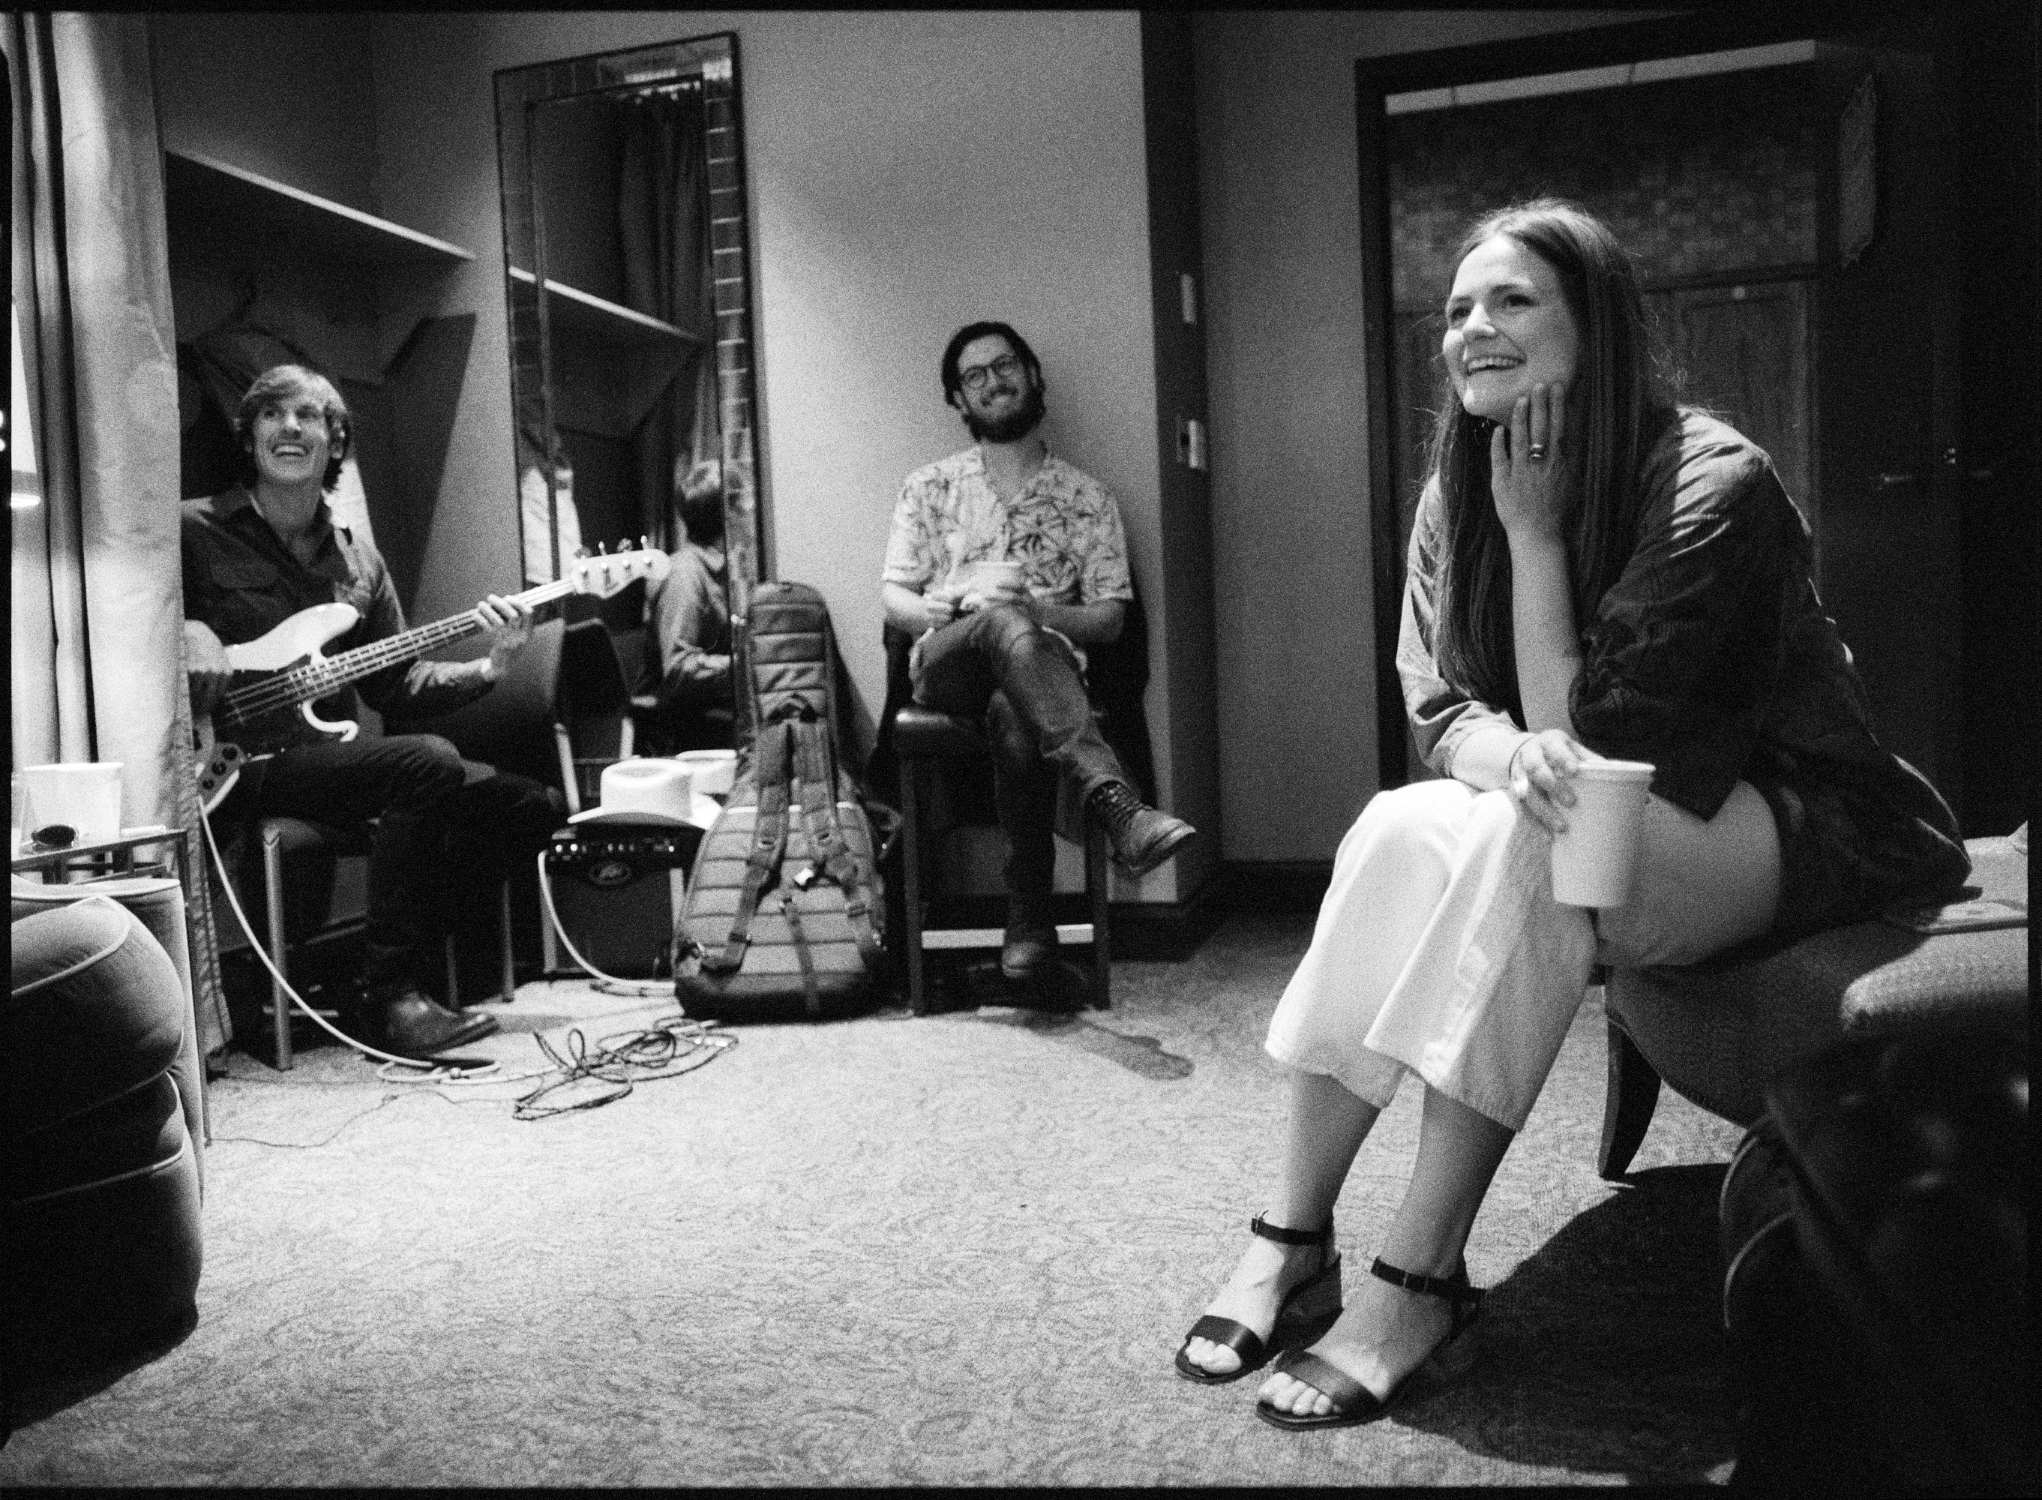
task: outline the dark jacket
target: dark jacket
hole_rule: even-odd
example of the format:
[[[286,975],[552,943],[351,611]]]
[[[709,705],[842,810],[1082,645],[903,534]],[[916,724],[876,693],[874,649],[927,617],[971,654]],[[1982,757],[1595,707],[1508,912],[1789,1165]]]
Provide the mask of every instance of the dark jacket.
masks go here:
[[[1781,486],[1768,456],[1733,429],[1701,412],[1683,411],[1648,452],[1643,466],[1641,519],[1631,560],[1582,628],[1583,667],[1571,690],[1570,712],[1578,738],[1600,754],[1654,763],[1653,792],[1701,818],[1712,818],[1739,779],[1751,783],[1772,808],[1783,848],[1782,894],[1774,932],[1783,938],[1858,919],[1899,898],[1924,898],[1960,887],[1969,868],[1954,817],[1925,777],[1876,742],[1861,682],[1811,582],[1812,547],[1806,523]],[[1516,719],[1444,682],[1435,662],[1435,583],[1444,544],[1443,507],[1436,486],[1427,486],[1413,530],[1398,662],[1415,737],[1429,764],[1446,775],[1460,742],[1476,728]]]
[[[372,545],[333,523],[323,503],[314,527],[318,547],[311,567],[302,564],[262,517],[247,490],[239,485],[212,497],[184,501],[181,506],[181,549],[185,618],[206,623],[225,645],[243,644],[263,636],[292,615],[315,605],[341,601],[360,615],[358,623],[322,649],[327,657],[405,632],[405,616],[384,560]],[[389,666],[320,701],[324,712],[352,716],[354,693],[386,716],[424,717],[453,709],[489,691],[480,661],[414,661]]]

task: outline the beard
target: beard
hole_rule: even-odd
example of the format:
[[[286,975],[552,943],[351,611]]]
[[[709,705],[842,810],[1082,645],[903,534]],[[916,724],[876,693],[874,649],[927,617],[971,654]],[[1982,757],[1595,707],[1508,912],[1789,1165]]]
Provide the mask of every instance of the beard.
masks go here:
[[[1010,443],[1026,437],[1044,420],[1046,409],[1043,390],[1040,384],[1031,382],[1027,393],[1019,405],[1003,416],[987,419],[981,418],[966,405],[962,411],[963,421],[974,439],[996,443]]]

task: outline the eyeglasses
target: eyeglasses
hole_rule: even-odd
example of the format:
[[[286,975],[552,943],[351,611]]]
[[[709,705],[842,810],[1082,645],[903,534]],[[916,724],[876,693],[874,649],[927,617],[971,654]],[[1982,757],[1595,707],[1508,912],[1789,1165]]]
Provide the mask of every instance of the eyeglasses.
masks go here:
[[[976,392],[984,388],[991,376],[997,375],[1004,381],[1012,381],[1021,371],[1024,365],[1017,355],[1009,354],[1000,357],[987,364],[964,369],[959,372],[959,379],[965,389]]]

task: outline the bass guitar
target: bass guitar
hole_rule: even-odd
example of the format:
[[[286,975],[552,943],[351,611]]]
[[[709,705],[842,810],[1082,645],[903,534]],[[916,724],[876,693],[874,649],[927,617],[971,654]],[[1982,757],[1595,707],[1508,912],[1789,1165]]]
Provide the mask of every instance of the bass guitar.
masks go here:
[[[210,814],[229,794],[243,766],[296,744],[351,741],[360,729],[355,721],[328,722],[314,713],[313,702],[355,681],[486,629],[482,616],[472,610],[328,657],[322,649],[359,622],[356,608],[335,601],[299,611],[257,639],[224,648],[234,676],[207,716],[194,718],[193,770],[204,810]],[[532,608],[574,594],[608,598],[634,581],[663,579],[670,567],[669,555],[653,548],[579,557],[568,563],[566,576],[510,597]]]

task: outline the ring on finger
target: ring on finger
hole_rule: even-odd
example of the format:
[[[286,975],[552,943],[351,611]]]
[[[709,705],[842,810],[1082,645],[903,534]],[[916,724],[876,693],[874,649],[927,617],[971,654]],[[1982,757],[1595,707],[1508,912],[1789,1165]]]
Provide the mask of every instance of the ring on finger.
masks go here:
[[[1534,442],[1528,446],[1528,459],[1532,461],[1543,461],[1547,456],[1547,444]]]

